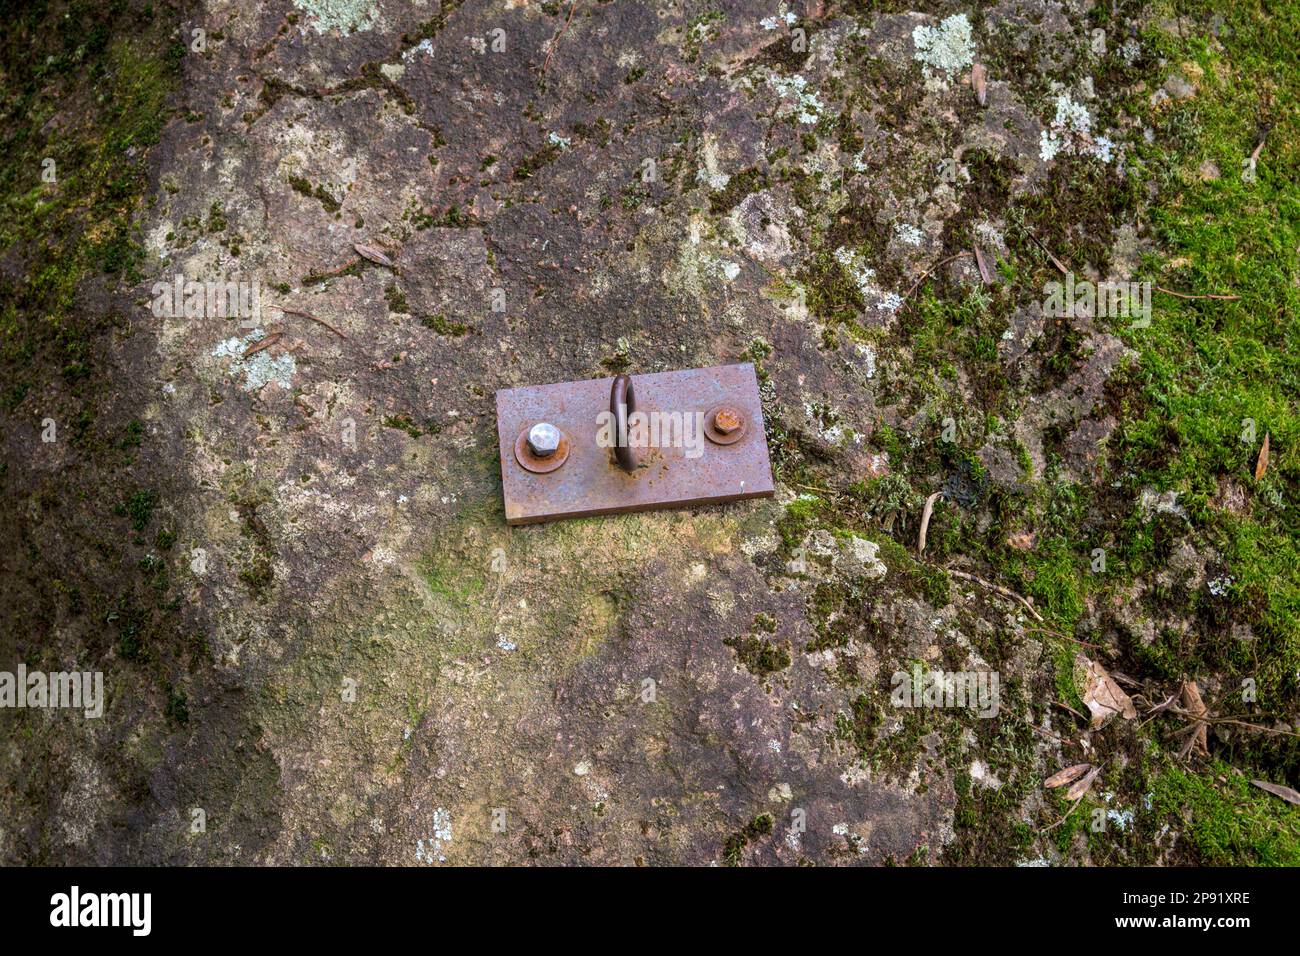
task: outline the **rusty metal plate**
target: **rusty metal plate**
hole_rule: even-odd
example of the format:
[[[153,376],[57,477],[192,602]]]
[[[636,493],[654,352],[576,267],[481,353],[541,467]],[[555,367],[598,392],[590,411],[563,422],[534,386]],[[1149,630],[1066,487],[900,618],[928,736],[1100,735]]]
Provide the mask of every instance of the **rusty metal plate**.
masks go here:
[[[729,502],[773,495],[774,488],[756,376],[752,364],[634,375],[635,410],[660,423],[658,443],[638,449],[640,465],[631,474],[618,467],[612,447],[601,447],[602,412],[609,413],[613,377],[500,390],[496,394],[499,447],[506,518],[513,525],[579,517]],[[526,430],[543,421],[557,426],[569,442],[563,465],[545,474],[523,468],[515,450]],[[743,436],[724,445],[706,435],[705,416],[722,406],[738,411],[744,420]]]

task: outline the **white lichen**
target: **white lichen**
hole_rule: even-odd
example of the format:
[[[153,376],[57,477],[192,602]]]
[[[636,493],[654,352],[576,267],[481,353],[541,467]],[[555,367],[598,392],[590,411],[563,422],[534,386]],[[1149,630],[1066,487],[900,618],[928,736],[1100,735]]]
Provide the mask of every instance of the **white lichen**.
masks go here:
[[[242,339],[234,337],[219,342],[211,354],[216,358],[234,358],[229,368],[229,374],[233,377],[244,375],[244,390],[257,391],[270,382],[275,380],[282,388],[289,389],[296,370],[296,363],[292,355],[287,353],[272,357],[268,348],[245,357],[244,353],[253,345],[265,338],[267,333],[258,327]]]
[[[1149,523],[1156,515],[1167,514],[1185,518],[1187,511],[1178,503],[1179,492],[1174,490],[1160,492],[1148,487],[1141,491],[1138,501],[1139,512],[1144,523]]]
[[[1061,153],[1093,156],[1106,163],[1113,161],[1115,145],[1110,138],[1093,133],[1093,118],[1087,107],[1076,100],[1066,91],[1056,98],[1056,112],[1049,128],[1040,132],[1040,158],[1045,162],[1049,162]]]
[[[712,190],[717,191],[726,187],[730,180],[730,176],[722,171],[718,154],[718,145],[716,139],[711,135],[705,134],[700,154],[704,165],[697,172],[697,181],[704,183]]]
[[[774,75],[769,78],[769,83],[783,99],[796,99],[796,117],[803,124],[813,124],[817,122],[824,107],[817,92],[809,89],[806,78],[797,74],[788,78]]]
[[[883,311],[891,313],[897,310],[903,302],[902,297],[895,293],[882,290],[875,285],[876,272],[865,263],[864,257],[860,253],[842,246],[833,253],[834,257],[855,284],[865,303]]]
[[[834,257],[853,281],[862,295],[866,298],[874,289],[875,271],[865,264],[865,260],[860,253],[842,246],[835,250]]]
[[[405,51],[402,55],[404,60],[410,61],[422,53],[428,56],[432,56],[433,46],[431,39],[426,38],[422,40],[415,46]]]
[[[452,824],[450,812],[442,808],[436,808],[433,814],[432,825],[432,837],[417,840],[416,857],[418,862],[425,863],[441,863],[446,861],[444,846],[452,840]]]
[[[924,238],[924,233],[920,228],[914,225],[906,223],[898,223],[895,227],[894,233],[897,240],[904,244],[914,246],[920,246]]]
[[[760,20],[760,25],[766,30],[775,30],[783,23],[789,26],[797,22],[798,16],[791,11],[786,11],[777,15],[767,17]]]
[[[374,28],[377,21],[377,10],[372,0],[293,0],[294,4],[308,15],[310,24],[318,34],[323,34],[336,30],[345,35]]]
[[[1121,831],[1126,831],[1132,825],[1135,815],[1131,809],[1127,809],[1120,811],[1113,809],[1108,809],[1106,813],[1107,819],[1116,824]]]
[[[913,30],[914,58],[950,81],[956,72],[970,66],[973,62],[975,51],[970,22],[966,14],[956,14],[945,19],[936,27],[919,25]]]
[[[869,344],[863,343],[858,343],[856,347],[856,352],[861,358],[862,363],[861,367],[864,377],[870,379],[875,376],[877,369],[877,355],[875,351]]]
[[[877,297],[877,307],[886,312],[891,313],[895,312],[900,308],[904,301],[902,296],[893,292],[880,292]]]
[[[1217,597],[1223,597],[1227,595],[1235,581],[1231,576],[1223,575],[1209,581],[1207,587],[1211,594]]]

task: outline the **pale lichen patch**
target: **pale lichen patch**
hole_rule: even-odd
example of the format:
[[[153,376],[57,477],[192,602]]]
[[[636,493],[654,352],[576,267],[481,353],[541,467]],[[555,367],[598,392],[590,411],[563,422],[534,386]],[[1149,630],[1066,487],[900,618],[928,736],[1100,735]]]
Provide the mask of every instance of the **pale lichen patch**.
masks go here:
[[[975,53],[970,20],[965,14],[957,14],[944,19],[936,28],[918,24],[912,35],[915,48],[914,58],[937,73],[942,73],[946,79],[951,80],[955,73],[972,65]]]
[[[317,33],[324,34],[335,29],[344,35],[373,29],[377,22],[377,7],[371,0],[294,0],[294,4],[301,10],[308,14],[310,23]]]

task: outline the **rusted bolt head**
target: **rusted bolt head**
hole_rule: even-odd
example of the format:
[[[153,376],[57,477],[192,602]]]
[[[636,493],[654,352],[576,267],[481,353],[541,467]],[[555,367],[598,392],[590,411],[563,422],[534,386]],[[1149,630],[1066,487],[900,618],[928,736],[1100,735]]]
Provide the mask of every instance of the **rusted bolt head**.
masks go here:
[[[535,425],[529,430],[527,441],[530,451],[535,455],[543,458],[552,456],[559,449],[562,437],[561,432],[552,424],[543,422]]]
[[[713,425],[717,431],[725,435],[733,433],[743,426],[743,420],[738,412],[728,407],[718,409],[714,414]]]

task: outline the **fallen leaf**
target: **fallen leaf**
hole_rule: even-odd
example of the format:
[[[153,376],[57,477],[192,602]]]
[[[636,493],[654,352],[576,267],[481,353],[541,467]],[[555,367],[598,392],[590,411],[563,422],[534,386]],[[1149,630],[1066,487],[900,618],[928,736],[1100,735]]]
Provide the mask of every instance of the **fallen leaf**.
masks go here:
[[[1071,800],[1076,800],[1081,798],[1091,787],[1093,782],[1102,768],[1095,766],[1081,778],[1069,787],[1065,794],[1066,799]]]
[[[367,259],[378,264],[389,268],[393,268],[393,264],[386,254],[374,247],[361,244],[354,244],[354,249],[358,254]]]
[[[241,357],[245,359],[258,352],[270,347],[282,338],[283,333],[277,331],[269,334],[250,346],[243,352]]]
[[[1011,547],[1015,549],[1024,551],[1033,548],[1036,542],[1036,535],[1032,532],[1022,532],[1024,533],[1010,535],[1007,539],[1007,544]]]
[[[1082,669],[1084,673],[1084,685],[1083,700],[1092,715],[1091,726],[1095,730],[1114,714],[1120,714],[1126,719],[1134,719],[1137,715],[1136,710],[1130,698],[1101,666],[1080,653],[1076,658],[1076,669]]]
[[[1186,681],[1182,684],[1181,693],[1181,701],[1183,708],[1192,715],[1196,728],[1186,749],[1189,753],[1193,748],[1198,753],[1204,755],[1208,753],[1207,725],[1201,720],[1206,714],[1208,710],[1194,681]]]
[[[1077,780],[1090,770],[1094,765],[1085,762],[1068,767],[1047,778],[1044,782],[1044,787],[1050,789],[1066,785]]]
[[[1252,784],[1294,805],[1300,805],[1300,792],[1285,786],[1274,784],[1266,781],[1256,780],[1251,780]]]
[[[972,86],[976,94],[977,100],[980,106],[986,105],[986,71],[984,66],[980,63],[974,63],[972,66],[971,78]]]
[[[1270,440],[1269,432],[1266,435],[1259,454],[1255,471],[1255,481],[1260,481],[1266,472],[1269,462]]]
[[[974,254],[978,270],[982,280],[987,285],[993,285],[995,281],[993,274],[986,257],[980,248],[977,245],[974,249]]]

